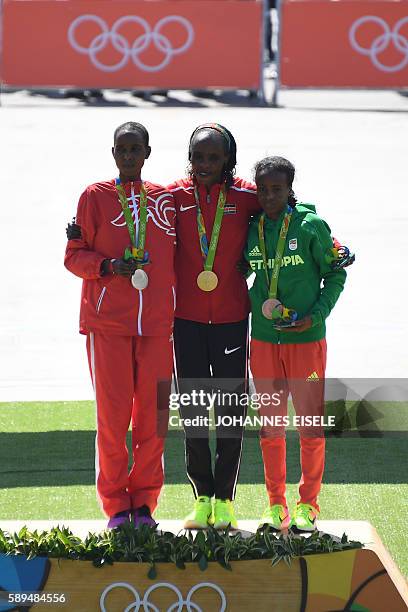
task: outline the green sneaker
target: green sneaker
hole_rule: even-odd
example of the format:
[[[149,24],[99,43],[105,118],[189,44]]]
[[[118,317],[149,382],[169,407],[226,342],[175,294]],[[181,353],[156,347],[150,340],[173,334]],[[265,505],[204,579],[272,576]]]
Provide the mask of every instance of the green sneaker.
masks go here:
[[[210,524],[212,524],[215,529],[225,529],[230,525],[232,529],[238,529],[238,524],[234,512],[233,503],[229,500],[215,499],[213,514]]]
[[[212,513],[212,508],[211,499],[206,496],[199,496],[195,502],[193,511],[185,517],[184,526],[185,529],[205,529],[208,527],[208,523]]]
[[[264,512],[261,518],[259,525],[261,527],[266,526],[270,526],[273,531],[279,531],[282,529],[287,527],[289,517],[287,509],[283,505],[279,504],[274,504],[267,507]]]
[[[302,503],[298,503],[295,508],[293,514],[292,519],[290,523],[289,528],[296,532],[311,532],[315,530],[316,526],[315,522],[318,515],[318,512],[315,507],[310,504]]]

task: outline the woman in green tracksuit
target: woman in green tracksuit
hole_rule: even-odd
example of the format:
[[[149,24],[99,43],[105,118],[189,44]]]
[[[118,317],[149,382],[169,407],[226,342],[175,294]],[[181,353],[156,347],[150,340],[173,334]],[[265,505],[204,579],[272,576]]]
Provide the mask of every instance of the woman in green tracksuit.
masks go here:
[[[331,265],[335,258],[329,227],[316,213],[312,205],[298,203],[292,190],[295,168],[287,159],[272,156],[259,162],[255,168],[258,199],[264,212],[253,219],[250,225],[245,257],[256,278],[250,293],[252,317],[251,368],[257,392],[278,391],[280,400],[278,407],[271,405],[263,409],[263,414],[276,419],[267,419],[261,431],[261,445],[269,503],[260,524],[268,524],[274,529],[279,530],[288,526],[298,531],[312,531],[315,527],[315,520],[319,512],[317,500],[324,470],[325,438],[321,425],[324,412],[324,381],[326,362],[326,320],[344,287],[346,272]],[[302,475],[299,487],[299,499],[290,520],[285,494],[286,483],[286,447],[284,426],[287,422],[287,400],[290,392],[292,396],[300,438]]]

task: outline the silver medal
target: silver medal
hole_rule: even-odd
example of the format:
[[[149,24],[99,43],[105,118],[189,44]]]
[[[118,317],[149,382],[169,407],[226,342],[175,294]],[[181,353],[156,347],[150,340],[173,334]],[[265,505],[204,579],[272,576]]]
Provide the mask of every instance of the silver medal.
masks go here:
[[[148,285],[148,277],[145,271],[141,269],[137,269],[133,274],[131,278],[131,282],[133,287],[136,289],[140,290],[144,290]]]

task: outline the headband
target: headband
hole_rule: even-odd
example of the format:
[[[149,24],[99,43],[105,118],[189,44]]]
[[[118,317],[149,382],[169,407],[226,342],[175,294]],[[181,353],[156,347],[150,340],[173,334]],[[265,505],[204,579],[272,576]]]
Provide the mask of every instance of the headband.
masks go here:
[[[215,123],[207,123],[201,125],[195,129],[191,137],[190,141],[190,145],[195,135],[199,130],[206,129],[212,129],[216,131],[222,135],[226,141],[228,145],[228,152],[232,151],[231,150],[231,139],[227,131],[224,127],[219,124]]]

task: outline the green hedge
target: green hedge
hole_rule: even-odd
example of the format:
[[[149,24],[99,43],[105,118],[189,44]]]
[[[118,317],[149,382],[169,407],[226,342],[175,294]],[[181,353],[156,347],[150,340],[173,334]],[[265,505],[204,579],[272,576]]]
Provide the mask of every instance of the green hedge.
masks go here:
[[[199,532],[194,535],[190,532],[180,535],[159,531],[144,525],[136,528],[130,523],[126,523],[117,529],[105,531],[99,534],[90,533],[84,540],[74,535],[67,527],[55,527],[49,532],[31,532],[24,526],[19,533],[11,534],[0,529],[0,553],[6,554],[25,555],[29,559],[39,555],[53,558],[91,561],[97,567],[116,562],[142,562],[150,564],[149,577],[153,579],[156,575],[155,563],[162,562],[174,563],[179,569],[185,569],[187,562],[197,562],[201,570],[205,570],[210,562],[217,562],[227,570],[231,569],[230,561],[240,560],[270,559],[273,566],[282,560],[289,564],[293,558],[311,554],[326,553],[362,548],[361,542],[349,541],[345,533],[341,538],[317,531],[306,537],[291,532],[275,534],[267,527],[248,537],[243,537],[239,532],[217,531],[212,528]]]

